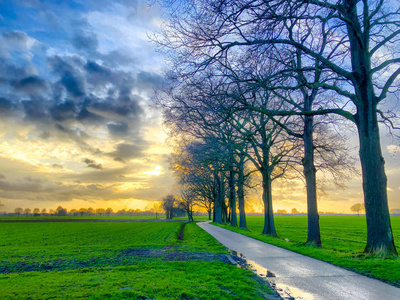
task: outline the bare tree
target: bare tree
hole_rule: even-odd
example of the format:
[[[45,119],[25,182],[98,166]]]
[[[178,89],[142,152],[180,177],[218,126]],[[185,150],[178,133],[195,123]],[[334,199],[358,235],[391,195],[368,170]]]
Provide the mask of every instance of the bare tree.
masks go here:
[[[365,210],[364,205],[361,203],[356,203],[358,204],[353,204],[355,205],[351,206],[350,210],[353,212],[356,212],[358,215],[359,216],[360,211]]]
[[[106,215],[109,216],[114,212],[112,208],[107,208],[105,212]]]
[[[162,214],[163,209],[162,204],[161,202],[157,202],[155,203],[151,206],[150,211],[156,215],[156,219],[158,219],[158,216],[161,212]]]
[[[177,200],[178,204],[178,208],[179,207],[182,209],[187,213],[188,219],[189,222],[193,222],[193,209],[195,205],[196,201],[196,193],[191,189],[187,187],[182,187],[180,191],[180,196]]]
[[[19,207],[14,210],[14,211],[17,215],[19,218],[20,214],[21,214],[25,211],[21,208]]]
[[[96,208],[96,213],[100,216],[101,216],[105,213],[105,209],[103,208],[98,208],[97,210]]]
[[[56,209],[56,212],[57,216],[66,216],[67,214],[67,209],[63,208],[62,206],[58,206]]]
[[[164,210],[166,215],[166,219],[172,219],[174,215],[174,211],[176,202],[176,200],[175,196],[171,195],[167,195],[169,196],[164,197],[162,201],[162,206]]]

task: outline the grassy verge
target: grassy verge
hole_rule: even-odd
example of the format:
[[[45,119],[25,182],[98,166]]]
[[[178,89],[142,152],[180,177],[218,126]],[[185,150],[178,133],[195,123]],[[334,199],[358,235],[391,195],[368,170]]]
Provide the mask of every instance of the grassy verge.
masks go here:
[[[381,257],[374,255],[367,255],[363,253],[366,242],[366,224],[365,217],[347,216],[321,216],[320,220],[322,248],[316,248],[305,245],[307,234],[307,218],[302,216],[279,216],[275,217],[276,229],[280,238],[275,238],[261,234],[263,227],[263,217],[247,217],[248,230],[244,230],[231,227],[227,224],[221,226],[225,228],[268,243],[328,262],[357,272],[365,275],[383,280],[393,285],[400,287],[400,258],[391,256]],[[400,253],[400,217],[392,217],[392,226],[398,253]]]
[[[183,223],[156,223],[152,222],[134,223],[50,223],[3,223],[0,227],[0,299],[66,299],[77,298],[102,299],[270,299],[272,292],[267,285],[261,282],[249,271],[240,269],[224,261],[226,250],[217,241],[194,224],[186,224],[183,241],[176,239]]]
[[[234,266],[219,262],[154,262],[150,263],[142,262],[130,266],[111,268],[96,268],[44,273],[34,272],[0,275],[1,286],[0,290],[2,299],[14,299],[18,298],[41,299],[55,298],[60,299],[82,298],[95,299],[119,299],[123,298],[132,299],[262,299],[269,292],[266,286],[255,281],[251,272],[238,269]]]

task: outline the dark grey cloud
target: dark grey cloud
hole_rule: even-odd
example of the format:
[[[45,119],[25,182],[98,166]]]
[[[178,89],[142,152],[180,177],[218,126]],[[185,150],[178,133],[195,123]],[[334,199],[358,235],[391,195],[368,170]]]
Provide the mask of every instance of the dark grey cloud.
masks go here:
[[[104,63],[113,68],[121,66],[131,66],[135,67],[138,63],[137,59],[130,54],[125,52],[121,50],[114,50],[110,52],[105,54],[99,54],[99,59],[101,59]]]
[[[18,31],[12,31],[8,32],[4,32],[3,35],[3,36],[8,42],[19,43],[25,44],[28,40],[29,39],[28,35],[24,32]]]
[[[105,119],[104,117],[98,115],[91,112],[86,108],[89,108],[85,105],[83,105],[79,112],[77,116],[77,120],[80,122],[87,123],[98,123],[96,124],[104,123]]]
[[[112,152],[111,155],[114,159],[115,160],[121,162],[126,162],[134,158],[139,158],[143,156],[143,152],[146,147],[144,146],[146,145],[121,143],[117,145],[116,150],[117,151]]]
[[[6,58],[2,57],[0,52],[0,77],[2,78],[2,82],[7,83],[5,82],[10,82],[15,79],[18,79],[26,77],[32,75],[30,69],[26,66],[21,66],[15,65],[9,62]]]
[[[49,58],[49,64],[54,74],[61,76],[60,81],[61,85],[63,86],[71,97],[81,97],[85,95],[85,88],[84,79],[79,70],[79,66],[83,64],[82,60],[78,57],[72,57],[68,59],[68,61],[57,55],[56,55]]]
[[[103,168],[102,164],[95,163],[97,162],[91,159],[87,158],[83,161],[87,166],[88,167],[93,168],[98,170],[102,170]]]
[[[141,71],[137,76],[137,87],[142,90],[151,90],[157,88],[161,86],[163,82],[163,77],[157,74],[144,71]]]
[[[37,121],[42,122],[46,120],[48,116],[47,112],[46,103],[46,102],[39,98],[39,99],[26,100],[21,102],[22,105],[25,113],[25,119],[29,121]]]
[[[80,184],[83,183],[89,183],[93,182],[102,183],[120,183],[121,181],[128,182],[139,182],[144,179],[137,177],[131,178],[131,177],[121,180],[121,175],[126,175],[131,173],[137,171],[137,167],[141,167],[136,164],[134,167],[130,165],[125,165],[121,168],[107,169],[103,169],[100,173],[96,170],[91,170],[83,173],[77,174],[67,174],[63,175],[62,179],[76,182]]]
[[[56,169],[63,169],[64,167],[62,165],[58,164],[53,164],[52,167]]]
[[[106,77],[107,79],[112,75],[112,71],[110,69],[100,65],[97,63],[93,61],[88,60],[85,66],[85,70],[92,76],[95,75],[100,75]]]
[[[81,30],[77,32],[76,32],[73,38],[72,39],[72,45],[78,50],[85,50],[94,51],[96,50],[98,46],[98,42],[97,37],[94,33],[90,32],[85,32]]]
[[[12,80],[11,82],[11,86],[17,91],[21,91],[26,93],[27,94],[35,94],[40,93],[46,90],[47,89],[47,85],[46,81],[38,76],[34,75],[17,80]]]
[[[1,97],[0,98],[0,115],[6,115],[11,111],[13,107],[13,103],[5,98]]]
[[[110,119],[115,118],[119,119],[124,118],[128,120],[133,121],[140,119],[144,111],[140,103],[138,98],[130,95],[125,98],[117,97],[119,98],[107,98],[106,101],[100,101],[92,102],[91,105],[85,108],[90,108],[95,112],[103,116],[108,116]]]
[[[46,189],[45,188],[41,183],[37,182],[32,182],[28,180],[23,180],[19,182],[12,182],[4,180],[0,180],[0,190],[7,191],[31,192],[42,192]]]
[[[68,92],[68,93],[74,97],[81,97],[85,95],[85,90],[83,78],[81,78],[72,72],[66,71],[63,75],[61,79],[61,82]]]
[[[118,122],[120,123],[108,123],[107,125],[109,132],[112,136],[120,137],[127,136],[129,132],[129,126],[127,123],[123,122]]]
[[[52,118],[57,121],[62,121],[70,119],[75,119],[77,114],[77,109],[74,102],[70,100],[67,100],[64,102],[56,105],[51,108],[50,111]]]

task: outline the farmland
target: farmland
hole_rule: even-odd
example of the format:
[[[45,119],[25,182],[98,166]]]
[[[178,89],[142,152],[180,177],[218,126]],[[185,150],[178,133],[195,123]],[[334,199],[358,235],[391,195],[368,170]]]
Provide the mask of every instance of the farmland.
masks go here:
[[[263,217],[252,216],[247,218],[248,231],[230,227],[229,225],[223,225],[223,227],[272,244],[309,256],[335,264],[368,276],[375,277],[397,286],[400,286],[400,258],[391,256],[381,257],[374,255],[367,255],[363,253],[367,238],[365,217],[349,216],[321,216],[320,220],[322,248],[315,248],[305,245],[307,234],[307,217],[303,216],[276,216],[275,219],[276,230],[280,238],[275,238],[261,234],[263,227]],[[392,217],[392,226],[398,253],[400,253],[400,217]]]
[[[183,232],[183,240],[177,239],[184,223],[150,222],[86,222],[82,223],[70,222],[40,222],[36,223],[0,223],[0,294],[2,299],[61,299],[65,298],[112,299],[128,298],[135,299],[228,299],[236,298],[245,299],[264,299],[270,297],[271,292],[267,285],[259,281],[251,271],[240,269],[228,263],[226,256],[227,252],[219,243],[194,224],[186,225]]]

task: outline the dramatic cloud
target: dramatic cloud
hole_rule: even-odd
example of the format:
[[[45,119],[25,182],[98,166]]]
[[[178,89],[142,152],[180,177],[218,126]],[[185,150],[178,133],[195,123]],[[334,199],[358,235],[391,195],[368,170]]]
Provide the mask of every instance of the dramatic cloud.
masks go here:
[[[24,201],[53,202],[82,200],[89,201],[132,199],[134,193],[153,201],[148,172],[153,169],[158,159],[157,152],[162,141],[149,137],[149,132],[159,125],[159,118],[153,118],[154,112],[148,108],[149,98],[154,88],[163,82],[160,73],[161,60],[152,50],[152,46],[147,40],[146,31],[153,30],[157,11],[150,13],[144,1],[35,1],[4,1],[0,5],[1,22],[0,38],[0,171],[8,176],[0,175],[0,198],[9,210]],[[166,179],[171,176],[165,172]]]
[[[81,31],[76,32],[73,38],[72,39],[72,43],[75,48],[79,50],[85,50],[94,51],[96,50],[98,46],[98,42],[97,38],[95,34],[91,32],[85,32],[81,30]]]
[[[10,101],[2,97],[0,97],[0,115],[4,115],[8,114],[11,111],[13,107],[13,103]]]
[[[84,158],[84,163],[86,163],[88,167],[93,168],[98,170],[102,170],[103,168],[102,164],[97,164],[95,161],[88,158],[86,158],[85,160]]]
[[[129,144],[121,143],[123,144],[118,144],[117,147],[116,151],[111,153],[111,156],[115,158],[113,159],[120,162],[125,162],[130,160],[134,158],[139,158],[143,156],[143,152],[145,148],[145,143],[139,144],[137,145],[133,144]]]
[[[126,136],[129,132],[129,126],[127,123],[123,122],[119,122],[117,123],[108,123],[107,126],[109,131],[111,135],[118,136]]]
[[[46,81],[39,77],[34,75],[19,79],[21,80],[12,80],[11,82],[11,86],[17,91],[21,91],[29,95],[32,95],[40,93],[46,90],[47,86]]]

